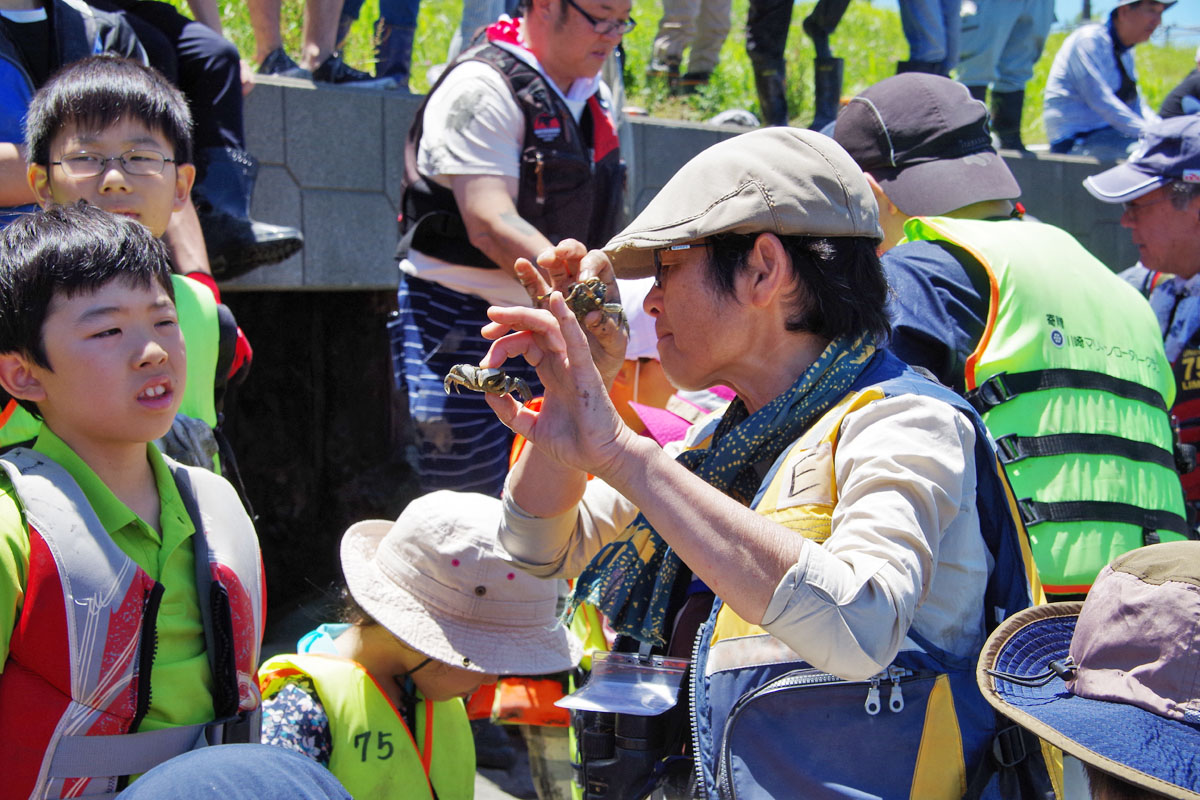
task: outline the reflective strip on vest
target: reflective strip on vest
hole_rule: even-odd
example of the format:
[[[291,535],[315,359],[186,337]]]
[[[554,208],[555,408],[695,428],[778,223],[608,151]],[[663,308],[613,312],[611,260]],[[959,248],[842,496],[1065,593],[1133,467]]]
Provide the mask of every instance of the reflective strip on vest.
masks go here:
[[[143,636],[152,633],[162,588],[113,542],[76,482],[61,466],[36,451],[15,449],[0,459],[0,465],[10,477],[30,530],[30,557],[24,604],[12,636],[9,657],[0,676],[0,728],[23,732],[9,739],[0,753],[7,788],[20,796],[51,798],[103,795],[117,790],[119,779],[192,748],[204,725],[127,735],[131,727],[145,712],[150,699],[146,685],[153,652],[143,648]],[[262,573],[256,538],[233,489],[216,475],[167,461],[174,471],[182,469],[200,504],[213,584],[229,598],[233,641],[226,640],[219,649],[233,654],[237,670],[226,691],[239,698],[243,712],[258,707],[257,687],[252,678],[262,634]]]
[[[299,673],[310,678],[328,717],[332,745],[329,769],[356,800],[390,800],[394,798],[431,799],[430,782],[441,800],[455,800],[473,797],[475,762],[473,741],[463,702],[458,699],[430,704],[421,699],[416,706],[417,729],[413,735],[399,713],[367,670],[352,660],[330,655],[312,653],[277,656],[267,660],[258,673],[263,696],[270,698]]]
[[[947,241],[964,248],[984,267],[990,286],[987,326],[966,365],[965,383],[968,391],[980,388],[989,400],[983,418],[993,436],[1002,442],[1025,441],[1023,452],[1000,446],[1008,477],[1023,507],[1047,512],[1027,518],[1029,536],[1043,585],[1051,593],[1087,591],[1100,568],[1118,555],[1150,541],[1179,539],[1184,510],[1180,480],[1166,454],[1173,454],[1173,436],[1167,409],[1174,400],[1175,385],[1154,314],[1137,290],[1112,273],[1064,231],[1037,222],[915,218],[905,225],[908,240]],[[1136,509],[1146,509],[1139,519],[1164,526],[1153,530],[1131,522]],[[1020,384],[1029,390],[997,394],[995,387]],[[1071,370],[1094,374],[1097,380],[1070,380]],[[1079,520],[1080,503],[1089,503],[1089,519]],[[1055,518],[1054,509],[1071,509],[1071,516]],[[1124,392],[1120,387],[1134,383],[1143,389]],[[1126,446],[1104,447],[1124,438]]]

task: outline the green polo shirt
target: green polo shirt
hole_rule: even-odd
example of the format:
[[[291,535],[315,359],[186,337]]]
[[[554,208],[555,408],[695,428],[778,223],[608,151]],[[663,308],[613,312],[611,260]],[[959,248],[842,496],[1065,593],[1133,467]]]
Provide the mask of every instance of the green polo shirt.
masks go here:
[[[191,539],[194,529],[171,473],[154,445],[146,446],[161,501],[160,522],[161,535],[140,519],[105,486],[93,471],[54,433],[44,426],[33,448],[58,463],[76,480],[103,526],[117,545],[145,572],[165,587],[157,620],[158,643],[151,673],[151,704],[140,730],[144,731],[209,721],[213,717],[211,673],[206,653],[202,619],[195,584],[195,562]],[[7,660],[10,638],[23,603],[30,547],[27,525],[8,476],[0,470],[0,673]]]

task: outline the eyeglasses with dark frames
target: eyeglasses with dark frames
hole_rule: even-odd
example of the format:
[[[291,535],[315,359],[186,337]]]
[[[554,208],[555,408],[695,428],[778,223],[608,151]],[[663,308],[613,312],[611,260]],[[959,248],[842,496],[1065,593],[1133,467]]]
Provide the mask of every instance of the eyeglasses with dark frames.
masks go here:
[[[72,153],[64,156],[58,161],[50,161],[51,165],[61,166],[69,176],[80,178],[98,176],[104,172],[109,162],[119,162],[123,171],[128,175],[141,176],[161,175],[167,163],[175,163],[175,159],[169,158],[158,152],[150,150],[129,150],[117,156],[107,157],[96,153],[84,152]]]
[[[633,30],[637,24],[633,17],[625,20],[602,20],[594,17],[586,11],[574,0],[566,0],[567,4],[581,14],[592,26],[595,33],[602,35],[609,35],[615,32],[625,35]]]
[[[669,254],[669,256],[696,248],[711,248],[712,244],[707,241],[675,245],[669,247],[652,249],[652,254],[654,269],[654,287],[659,289],[663,288],[663,276],[667,268],[677,265],[678,262],[663,263],[663,254]]]

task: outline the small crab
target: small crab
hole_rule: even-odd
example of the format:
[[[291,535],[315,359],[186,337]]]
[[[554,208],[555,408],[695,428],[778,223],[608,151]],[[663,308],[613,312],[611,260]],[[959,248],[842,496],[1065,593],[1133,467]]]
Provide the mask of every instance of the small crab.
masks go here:
[[[567,287],[567,291],[564,299],[582,326],[586,316],[593,311],[600,310],[613,319],[623,329],[628,333],[629,327],[622,306],[618,303],[605,303],[608,286],[601,279],[593,277],[580,282],[574,283]]]
[[[533,399],[532,390],[523,378],[507,376],[503,370],[496,368],[484,368],[467,364],[460,364],[452,367],[444,380],[444,389],[448,395],[453,387],[457,391],[459,387],[502,397],[511,394],[516,395],[524,405]]]

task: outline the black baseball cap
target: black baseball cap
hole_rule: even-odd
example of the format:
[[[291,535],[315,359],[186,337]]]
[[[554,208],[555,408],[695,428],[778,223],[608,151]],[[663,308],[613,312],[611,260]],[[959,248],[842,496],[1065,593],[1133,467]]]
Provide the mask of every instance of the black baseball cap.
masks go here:
[[[978,202],[993,200],[1013,200],[1022,194],[1018,183],[992,144],[985,104],[973,98],[965,86],[946,77],[922,73],[904,73],[881,81],[850,100],[838,115],[833,138],[845,148],[863,170],[870,173],[898,209],[910,216],[941,215]]]

